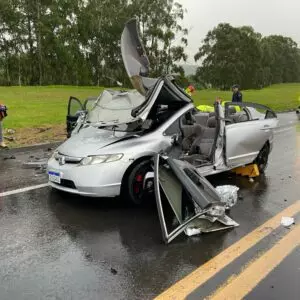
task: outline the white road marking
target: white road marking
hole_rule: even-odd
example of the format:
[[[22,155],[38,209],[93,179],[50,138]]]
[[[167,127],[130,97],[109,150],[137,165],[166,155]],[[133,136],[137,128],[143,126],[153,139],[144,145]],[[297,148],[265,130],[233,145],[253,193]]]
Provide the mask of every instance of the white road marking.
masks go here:
[[[0,197],[3,197],[15,194],[17,194],[33,190],[43,188],[49,186],[49,185],[50,184],[47,183],[43,184],[32,186],[27,187],[14,190],[1,193],[0,192]]]

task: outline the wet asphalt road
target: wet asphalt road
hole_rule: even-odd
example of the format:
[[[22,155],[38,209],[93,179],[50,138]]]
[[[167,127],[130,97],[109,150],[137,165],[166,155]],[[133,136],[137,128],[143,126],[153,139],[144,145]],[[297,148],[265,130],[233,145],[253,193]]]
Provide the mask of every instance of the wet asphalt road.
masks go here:
[[[129,208],[118,199],[92,199],[60,194],[47,187],[0,198],[0,299],[151,299],[264,222],[300,198],[300,153],[299,149],[300,131],[297,126],[296,117],[293,113],[280,115],[282,128],[275,134],[275,144],[266,174],[252,182],[245,178],[225,174],[210,178],[214,184],[234,184],[240,187],[240,194],[242,198],[232,210],[230,216],[241,225],[232,230],[188,238],[183,235],[168,246],[162,243],[159,223],[154,203],[141,208]],[[39,170],[20,168],[20,164],[31,156],[43,158],[50,154],[42,149],[27,153],[15,153],[16,159],[3,159],[11,156],[10,152],[0,152],[0,193],[46,182],[46,175]],[[288,263],[292,266],[294,261],[300,258],[298,252],[289,257]],[[259,297],[264,290],[262,285],[262,292],[257,289],[254,299]],[[284,271],[281,280],[287,276]]]

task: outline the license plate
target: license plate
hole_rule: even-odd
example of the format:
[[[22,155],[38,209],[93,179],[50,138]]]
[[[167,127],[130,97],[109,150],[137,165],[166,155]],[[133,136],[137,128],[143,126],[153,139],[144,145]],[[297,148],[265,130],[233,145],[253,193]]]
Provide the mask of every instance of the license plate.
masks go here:
[[[48,172],[49,180],[49,181],[59,184],[61,183],[61,178],[60,173],[51,171]]]

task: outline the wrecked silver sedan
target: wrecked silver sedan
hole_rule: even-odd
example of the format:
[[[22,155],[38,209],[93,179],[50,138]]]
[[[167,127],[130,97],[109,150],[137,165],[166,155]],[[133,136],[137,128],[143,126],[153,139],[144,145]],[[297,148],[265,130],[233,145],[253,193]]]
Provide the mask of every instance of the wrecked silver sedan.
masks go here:
[[[148,78],[149,63],[138,33],[136,20],[131,20],[126,25],[122,35],[121,46],[124,64],[135,90],[125,91],[105,90],[96,100],[92,100],[92,107],[86,110],[75,97],[70,99],[68,115],[69,120],[77,120],[68,140],[58,147],[48,162],[49,183],[55,189],[71,193],[92,197],[114,197],[120,195],[136,204],[140,203],[149,196],[153,196],[153,187],[155,179],[151,159],[158,153],[176,159],[176,165],[180,162],[190,164],[199,175],[205,176],[222,172],[241,166],[256,163],[262,173],[265,170],[273,143],[273,128],[277,126],[277,116],[270,108],[261,105],[250,103],[226,103],[224,108],[216,102],[214,113],[205,113],[196,109],[191,98],[178,86],[172,76],[163,76],[157,79]],[[208,211],[205,216],[210,216],[213,202],[201,208]],[[76,113],[78,108],[83,110],[77,119]],[[208,181],[202,181],[205,186]],[[241,107],[237,112],[236,106]]]

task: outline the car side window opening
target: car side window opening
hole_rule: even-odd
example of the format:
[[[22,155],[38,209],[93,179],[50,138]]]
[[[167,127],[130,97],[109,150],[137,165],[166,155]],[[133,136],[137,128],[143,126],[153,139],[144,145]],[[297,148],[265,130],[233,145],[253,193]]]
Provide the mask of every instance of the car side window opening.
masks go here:
[[[234,123],[238,123],[252,121],[262,120],[264,119],[275,118],[277,117],[276,113],[270,109],[270,108],[260,104],[254,103],[248,103],[236,104],[228,103],[225,107],[225,117],[227,121],[225,125],[229,125]]]
[[[170,136],[174,135],[175,134],[180,134],[180,119],[179,117],[176,121],[171,124],[165,132],[165,135]]]
[[[229,125],[237,123],[247,122],[251,120],[250,115],[246,108],[238,106],[239,105],[236,105],[232,106],[228,106],[228,107],[226,111],[226,118],[228,122],[226,122],[226,125]]]

